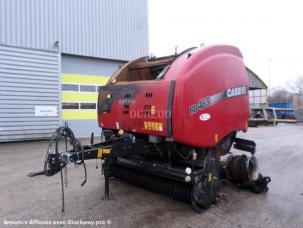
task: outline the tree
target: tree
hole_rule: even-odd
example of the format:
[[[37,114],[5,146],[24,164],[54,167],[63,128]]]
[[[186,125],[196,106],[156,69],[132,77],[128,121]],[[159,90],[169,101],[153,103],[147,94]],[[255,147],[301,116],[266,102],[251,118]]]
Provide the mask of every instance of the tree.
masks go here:
[[[303,75],[299,76],[294,80],[286,82],[285,86],[280,86],[272,89],[271,91],[272,91],[269,97],[269,102],[271,103],[275,103],[275,102],[279,103],[286,102],[292,102],[293,100],[293,94],[296,94],[303,95]]]
[[[303,75],[299,75],[301,76],[298,76],[295,80],[287,82],[287,86],[291,92],[301,94],[303,94]]]
[[[291,101],[292,97],[292,93],[287,90],[282,88],[283,89],[277,89],[273,92],[271,96],[269,96],[269,102],[271,103],[275,103],[275,102],[279,103],[283,102],[287,102]]]

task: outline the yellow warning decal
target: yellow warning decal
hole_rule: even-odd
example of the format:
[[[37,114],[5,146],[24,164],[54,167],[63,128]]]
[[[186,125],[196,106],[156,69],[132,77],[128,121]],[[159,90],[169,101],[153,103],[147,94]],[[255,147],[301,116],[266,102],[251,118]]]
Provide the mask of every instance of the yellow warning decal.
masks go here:
[[[159,124],[159,131],[163,132],[161,131],[163,131],[163,127],[161,121]]]
[[[100,148],[99,147],[97,157],[100,158],[102,158],[102,154],[103,150]]]
[[[112,149],[106,148],[108,149],[103,149],[103,154],[110,154],[111,150]]]
[[[153,130],[152,127],[152,122],[147,122],[148,128],[148,130]]]
[[[162,133],[163,129],[163,124],[161,122],[145,121],[144,122],[144,130],[157,131],[161,131]]]
[[[103,154],[110,154],[111,150],[110,148],[106,148],[106,149],[99,148],[98,151],[97,157],[100,158],[102,158]]]
[[[209,173],[208,176],[208,182],[211,182],[212,180],[212,173]]]
[[[144,122],[144,129],[147,130],[148,128],[147,122],[145,120]]]

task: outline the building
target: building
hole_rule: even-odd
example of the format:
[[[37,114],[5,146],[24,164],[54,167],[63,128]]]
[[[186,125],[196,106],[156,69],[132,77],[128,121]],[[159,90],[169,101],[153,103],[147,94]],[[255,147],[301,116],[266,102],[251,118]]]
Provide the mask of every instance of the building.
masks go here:
[[[100,135],[100,130],[97,124],[96,104],[98,86],[105,84],[109,76],[125,61],[149,54],[148,47],[148,11],[147,0],[43,0],[39,1],[31,0],[0,0],[0,141],[23,140],[49,137],[53,130],[63,123],[68,122],[77,136],[87,136],[92,132]]]
[[[295,110],[296,109],[303,109],[303,94],[293,94],[292,97],[292,102]]]
[[[251,108],[263,108],[268,106],[268,102],[267,85],[262,81],[259,76],[252,71],[252,70],[247,67],[246,68],[246,69],[249,81],[249,103]]]

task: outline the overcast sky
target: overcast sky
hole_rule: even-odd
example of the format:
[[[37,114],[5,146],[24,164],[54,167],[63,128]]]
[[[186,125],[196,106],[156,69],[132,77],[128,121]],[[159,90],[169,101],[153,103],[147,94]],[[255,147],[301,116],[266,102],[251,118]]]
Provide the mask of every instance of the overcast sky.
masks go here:
[[[298,0],[290,0],[286,1],[278,0],[220,0],[149,0],[150,52],[158,56],[170,54],[174,53],[174,46],[179,45],[178,52],[193,46],[198,46],[203,42],[206,46],[214,44],[230,44],[239,47],[244,57],[245,64],[254,71],[268,84],[269,82],[269,67],[270,69],[270,87],[282,85],[287,81],[295,78],[299,75],[303,75],[303,2]]]

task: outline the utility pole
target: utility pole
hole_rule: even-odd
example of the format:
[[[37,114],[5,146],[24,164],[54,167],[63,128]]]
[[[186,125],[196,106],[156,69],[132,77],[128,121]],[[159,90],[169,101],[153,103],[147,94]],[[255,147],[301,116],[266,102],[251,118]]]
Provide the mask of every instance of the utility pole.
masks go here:
[[[271,90],[271,64],[272,60],[269,56],[268,61],[268,96],[270,96]]]

